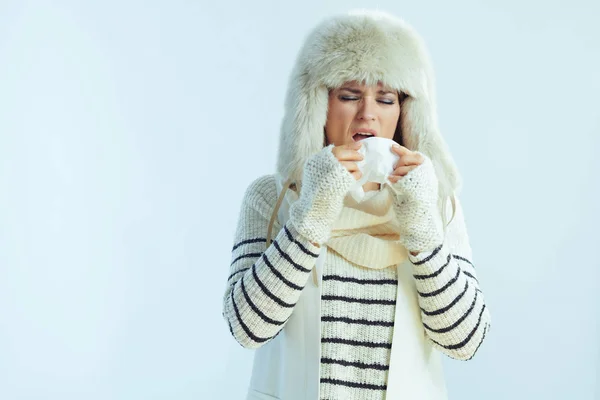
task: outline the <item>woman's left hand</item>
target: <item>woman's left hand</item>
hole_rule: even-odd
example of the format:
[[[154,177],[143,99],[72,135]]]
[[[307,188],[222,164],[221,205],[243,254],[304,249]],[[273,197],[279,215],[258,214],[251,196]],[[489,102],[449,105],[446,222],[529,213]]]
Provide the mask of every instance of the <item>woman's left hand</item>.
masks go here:
[[[395,183],[412,170],[422,164],[425,160],[422,154],[412,151],[405,147],[395,143],[392,147],[392,151],[400,157],[399,161],[394,167],[394,171],[390,174],[389,178],[391,183]]]
[[[420,252],[433,250],[442,243],[444,236],[442,221],[437,208],[438,198],[438,182],[432,161],[422,153],[410,150],[401,146],[398,148],[392,147],[392,151],[400,155],[400,159],[389,178],[395,193],[394,209],[398,218],[402,244],[414,255]]]

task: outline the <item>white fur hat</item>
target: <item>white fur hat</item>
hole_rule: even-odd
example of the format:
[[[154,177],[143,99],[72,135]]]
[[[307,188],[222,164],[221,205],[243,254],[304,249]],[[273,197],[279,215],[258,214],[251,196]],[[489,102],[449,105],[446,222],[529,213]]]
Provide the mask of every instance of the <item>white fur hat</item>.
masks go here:
[[[345,82],[355,80],[370,85],[380,82],[407,95],[402,103],[399,127],[402,132],[403,145],[414,151],[419,151],[428,156],[433,162],[440,185],[440,197],[445,198],[457,192],[460,186],[460,176],[445,142],[438,129],[433,71],[425,45],[417,33],[401,19],[380,11],[355,10],[342,15],[331,17],[317,25],[308,36],[298,56],[290,78],[280,136],[277,175],[280,182],[289,179],[295,182],[301,181],[303,165],[307,158],[324,147],[324,131],[327,115],[329,89],[339,87]]]

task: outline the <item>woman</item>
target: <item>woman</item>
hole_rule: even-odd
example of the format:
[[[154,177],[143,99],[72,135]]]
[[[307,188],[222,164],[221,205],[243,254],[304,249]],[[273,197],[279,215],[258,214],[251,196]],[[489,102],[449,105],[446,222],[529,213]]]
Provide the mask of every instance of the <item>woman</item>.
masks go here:
[[[472,263],[470,246],[460,203],[456,197],[459,187],[459,175],[437,126],[432,71],[425,47],[415,32],[403,21],[382,12],[360,11],[330,18],[316,27],[306,40],[291,77],[282,127],[276,174],[258,178],[246,190],[236,232],[228,281],[223,300],[223,315],[234,338],[245,348],[257,349],[248,399],[446,399],[446,392],[439,353],[465,361],[474,357],[492,322]],[[401,157],[386,185],[369,182],[362,187],[368,195],[358,204],[347,192],[362,175],[357,167],[361,140],[370,135],[392,139],[399,145],[389,149]]]

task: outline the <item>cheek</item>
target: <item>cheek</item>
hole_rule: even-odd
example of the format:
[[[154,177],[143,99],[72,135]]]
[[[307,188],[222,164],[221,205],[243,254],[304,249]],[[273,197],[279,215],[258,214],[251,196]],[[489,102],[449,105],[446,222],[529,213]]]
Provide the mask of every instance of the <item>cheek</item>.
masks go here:
[[[332,135],[344,135],[348,127],[352,122],[354,114],[353,110],[347,105],[343,103],[337,102],[332,102],[329,106],[327,117],[327,122],[328,132]]]
[[[384,136],[387,138],[392,139],[395,133],[395,130],[399,120],[400,114],[399,106],[398,108],[389,110],[389,112],[385,113],[384,121],[382,121],[382,127],[384,131]]]
[[[331,107],[331,114],[336,120],[343,121],[352,120],[354,113],[354,111],[352,106],[353,105],[339,102],[335,102]]]

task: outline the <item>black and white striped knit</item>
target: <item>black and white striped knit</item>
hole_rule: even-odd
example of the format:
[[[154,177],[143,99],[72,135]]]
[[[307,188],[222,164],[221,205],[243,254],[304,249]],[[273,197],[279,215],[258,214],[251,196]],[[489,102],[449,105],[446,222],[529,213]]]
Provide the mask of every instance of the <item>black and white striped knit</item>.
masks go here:
[[[277,234],[270,246],[266,249],[266,232],[277,198],[274,176],[264,176],[253,182],[246,191],[235,236],[228,282],[223,301],[223,315],[234,338],[245,348],[258,348],[276,336],[283,327],[308,280],[320,249],[314,243],[315,237],[308,238],[297,230],[292,219],[283,226],[275,225]],[[387,383],[396,298],[397,277],[395,268],[374,269],[358,267],[334,252],[329,252],[324,267],[322,281],[321,319],[322,323],[321,354],[320,399],[384,399]],[[483,341],[491,322],[471,259],[471,253],[461,208],[458,202],[456,212],[442,243],[432,251],[422,251],[416,256],[410,256],[421,309],[424,329],[434,346],[449,357],[465,360],[473,356]],[[336,170],[331,176],[338,177],[346,171]],[[304,228],[312,222],[308,219],[303,222]]]
[[[392,342],[397,286],[397,268],[374,269],[351,267],[346,260],[334,252],[330,252],[323,273],[322,289],[321,318],[322,325],[320,395],[320,399],[384,399],[385,395]]]

